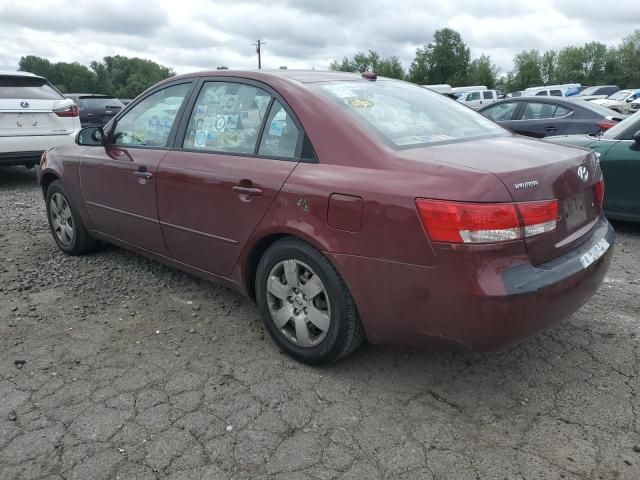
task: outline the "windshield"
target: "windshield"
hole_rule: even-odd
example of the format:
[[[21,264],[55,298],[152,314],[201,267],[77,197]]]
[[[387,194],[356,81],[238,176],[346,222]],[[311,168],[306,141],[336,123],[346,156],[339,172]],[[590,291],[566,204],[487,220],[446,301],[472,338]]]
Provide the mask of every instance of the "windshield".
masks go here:
[[[632,93],[628,90],[621,90],[607,97],[608,99],[617,101],[622,100],[623,100]]]
[[[346,110],[355,114],[377,133],[381,136],[386,143],[395,148],[409,148],[431,144],[498,135],[508,135],[503,129],[481,115],[461,104],[424,88],[401,81],[385,80],[373,81],[328,82],[316,84],[316,87],[329,96]]]
[[[631,127],[634,123],[638,123],[637,127],[640,131],[640,111],[623,120],[604,132],[602,135],[602,138],[611,139],[617,139],[617,137]]]

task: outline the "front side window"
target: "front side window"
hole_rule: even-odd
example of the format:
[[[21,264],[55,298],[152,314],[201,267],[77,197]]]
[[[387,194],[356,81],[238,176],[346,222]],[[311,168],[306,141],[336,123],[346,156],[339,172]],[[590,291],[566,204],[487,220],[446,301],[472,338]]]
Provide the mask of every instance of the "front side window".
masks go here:
[[[137,104],[117,122],[113,135],[114,144],[131,147],[167,147],[169,134],[172,128],[179,110],[191,86],[190,82],[168,87],[153,93]]]
[[[230,82],[208,82],[203,87],[194,106],[187,129],[183,145],[184,148],[191,149],[242,154],[254,154],[260,127],[271,99],[270,94],[255,86]]]
[[[259,149],[258,154],[263,156],[276,157],[291,159],[295,159],[299,135],[298,129],[292,119],[277,99],[273,104],[266,122]]]
[[[400,81],[393,80],[357,81],[322,82],[315,84],[310,84],[340,106],[343,110],[348,112],[360,120],[392,148],[409,148],[489,136],[510,135],[484,116],[461,104],[422,87]]]
[[[535,96],[547,96],[548,94],[546,90],[542,90],[538,92],[537,92]]]
[[[469,101],[480,100],[480,92],[472,92],[467,96],[466,101]]]
[[[497,104],[486,110],[482,112],[487,116],[495,121],[506,121],[511,120],[514,113],[519,103],[514,102],[510,102],[506,103]]]

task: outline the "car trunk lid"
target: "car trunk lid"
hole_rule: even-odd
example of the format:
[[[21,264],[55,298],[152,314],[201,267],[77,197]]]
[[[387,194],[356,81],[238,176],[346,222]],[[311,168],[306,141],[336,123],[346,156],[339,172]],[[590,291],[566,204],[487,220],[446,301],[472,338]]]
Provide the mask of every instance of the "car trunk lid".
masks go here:
[[[516,136],[507,136],[495,138],[433,146],[421,150],[423,154],[434,160],[492,173],[504,184],[515,202],[525,202],[557,199],[559,203],[559,217],[555,231],[531,237],[525,240],[529,257],[533,264],[541,264],[551,260],[582,243],[601,215],[601,207],[596,203],[595,186],[601,175],[595,158],[590,151],[580,148],[573,148]]]

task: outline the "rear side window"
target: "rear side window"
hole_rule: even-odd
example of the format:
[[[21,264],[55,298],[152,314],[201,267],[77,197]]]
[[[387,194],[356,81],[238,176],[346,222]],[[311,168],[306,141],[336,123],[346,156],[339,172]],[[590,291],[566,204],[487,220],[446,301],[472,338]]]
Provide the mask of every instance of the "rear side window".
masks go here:
[[[471,93],[467,95],[466,101],[480,100],[481,96],[480,97],[480,92],[471,92]]]
[[[0,76],[0,99],[27,99],[58,100],[63,98],[61,94],[56,91],[45,79],[39,78],[15,76]]]
[[[241,154],[254,154],[260,127],[272,96],[265,91],[252,85],[229,82],[208,82],[203,87],[196,102],[187,128],[187,132],[183,144],[183,148],[200,150]]]
[[[551,96],[558,96],[562,97],[562,91],[560,90],[551,90],[549,94]]]
[[[554,113],[553,118],[560,118],[568,115],[572,112],[570,109],[560,105],[557,105]]]
[[[484,91],[483,94],[484,99],[493,99],[493,92],[491,91]]]
[[[273,105],[269,114],[261,140],[258,154],[271,157],[277,157],[291,159],[295,159],[299,135],[299,131],[292,119],[278,101],[274,101]]]

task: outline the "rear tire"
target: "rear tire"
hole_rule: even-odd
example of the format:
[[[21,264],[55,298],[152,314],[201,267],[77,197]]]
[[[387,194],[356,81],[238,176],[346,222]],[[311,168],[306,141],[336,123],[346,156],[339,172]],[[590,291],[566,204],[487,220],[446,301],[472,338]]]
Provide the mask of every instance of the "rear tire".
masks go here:
[[[54,239],[59,249],[65,253],[71,255],[80,255],[88,253],[97,248],[97,242],[91,237],[83,223],[75,205],[71,202],[70,197],[61,181],[55,180],[48,186],[45,197],[47,214],[49,226]]]
[[[323,365],[335,362],[356,350],[364,341],[364,334],[353,299],[343,279],[330,262],[318,251],[304,242],[290,237],[276,242],[264,253],[257,268],[255,289],[258,306],[266,329],[277,344],[292,357],[301,362],[312,365]]]

